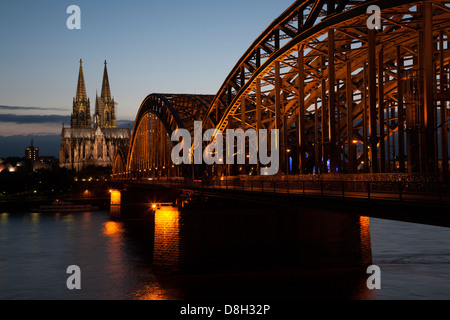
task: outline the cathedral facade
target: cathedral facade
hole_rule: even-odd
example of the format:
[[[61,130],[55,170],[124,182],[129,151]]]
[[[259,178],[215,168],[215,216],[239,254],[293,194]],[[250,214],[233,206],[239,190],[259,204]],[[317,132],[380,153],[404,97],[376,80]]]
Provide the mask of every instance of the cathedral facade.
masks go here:
[[[79,171],[88,166],[112,166],[115,153],[118,147],[126,148],[130,140],[131,134],[130,129],[125,129],[117,128],[116,121],[115,102],[111,95],[106,62],[105,63],[101,93],[100,97],[96,93],[95,108],[95,112],[92,119],[90,111],[90,101],[87,97],[82,64],[82,59],[80,63],[76,96],[73,100],[73,112],[72,110],[70,129],[63,126],[61,136],[61,143],[59,155],[59,159],[60,167]]]

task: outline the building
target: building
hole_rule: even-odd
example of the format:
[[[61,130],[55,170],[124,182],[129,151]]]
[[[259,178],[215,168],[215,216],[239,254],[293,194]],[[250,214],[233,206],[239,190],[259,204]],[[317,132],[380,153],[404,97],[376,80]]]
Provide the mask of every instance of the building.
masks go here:
[[[36,162],[38,160],[39,156],[39,148],[35,147],[34,148],[34,143],[32,138],[31,142],[31,146],[27,147],[25,150],[25,156],[26,160],[31,162],[32,163]]]
[[[33,169],[33,171],[38,171],[43,169],[46,170],[52,170],[54,166],[58,164],[58,159],[53,156],[40,156],[37,161],[35,161]]]
[[[92,124],[90,109],[90,101],[87,96],[83,73],[82,60],[80,60],[80,64],[76,96],[73,100],[73,109],[71,117],[71,128],[65,128],[63,124],[61,136],[61,143],[59,157],[60,166],[70,169],[74,169],[78,171],[88,166],[112,166],[115,153],[118,147],[124,147],[128,145],[130,139],[131,133],[129,128],[123,129],[116,127],[116,104],[111,95],[107,69],[107,63],[105,62],[101,94],[100,97],[96,94],[95,107]]]

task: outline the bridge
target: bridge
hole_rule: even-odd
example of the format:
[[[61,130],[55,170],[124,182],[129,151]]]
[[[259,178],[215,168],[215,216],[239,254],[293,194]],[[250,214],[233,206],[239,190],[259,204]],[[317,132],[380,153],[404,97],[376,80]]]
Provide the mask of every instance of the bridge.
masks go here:
[[[214,128],[225,135],[227,129],[278,129],[280,133],[280,174],[371,173],[448,173],[448,118],[450,49],[448,45],[449,7],[446,1],[296,1],[258,37],[237,63],[216,95],[150,94],[142,103],[137,116],[129,150],[119,152],[114,163],[114,176],[129,178],[139,177],[182,176],[187,172],[171,166],[170,153],[173,147],[170,136],[176,129],[185,128],[193,134],[194,121],[202,121],[204,129]],[[366,24],[368,19],[367,8],[375,3],[381,10],[382,30],[369,29]],[[240,174],[249,170],[235,165],[229,168],[207,169],[215,176]]]
[[[297,207],[337,204],[347,212],[356,212],[356,221],[341,217],[328,224],[329,234],[351,223],[356,247],[365,249],[358,253],[360,261],[370,261],[367,242],[368,224],[360,214],[400,220],[449,226],[448,206],[450,202],[449,146],[450,56],[450,1],[421,1],[391,0],[387,1],[301,0],[295,2],[266,28],[237,62],[215,95],[152,93],[144,99],[137,114],[130,144],[126,149],[118,150],[114,160],[112,177],[117,186],[128,186],[128,196],[141,197],[144,204],[152,203],[148,193],[166,203],[173,192],[205,195]],[[173,163],[171,156],[176,142],[170,137],[179,129],[187,130],[193,140],[197,137],[195,121],[201,121],[201,134],[212,128],[211,141],[227,135],[227,129],[256,130],[256,151],[262,150],[261,130],[278,131],[277,141],[266,148],[270,152],[279,152],[279,167],[276,175],[264,177],[259,170],[267,165],[259,157],[255,163],[248,154],[252,147],[250,139],[244,140],[246,157],[240,162],[227,162],[219,156],[211,166],[204,163]],[[183,229],[205,232],[210,229],[205,219],[186,216]],[[179,241],[179,223],[172,219],[170,223],[177,233],[166,241]],[[269,227],[276,218],[258,218],[259,225]],[[311,244],[321,243],[323,229],[318,229]],[[380,24],[376,29],[367,24],[369,19],[379,19]],[[295,241],[309,230],[291,233]],[[195,151],[190,147],[188,159],[195,159]],[[311,223],[318,217],[307,217],[301,221]],[[279,223],[289,229],[291,219]],[[218,235],[213,233],[204,236],[211,239]],[[164,241],[164,256],[169,245]],[[303,248],[305,237],[298,244]],[[165,227],[158,232],[166,235]],[[156,216],[155,221],[167,221]],[[321,223],[330,220],[328,215]]]
[[[416,193],[446,196],[448,189],[449,153],[448,146],[450,86],[450,1],[340,1],[296,1],[261,34],[239,60],[215,95],[163,94],[150,94],[144,99],[137,114],[129,148],[116,152],[112,176],[116,180],[162,179],[205,180],[260,180],[264,178],[279,181],[286,179],[309,180],[368,181],[364,188],[357,191],[367,194],[367,186],[375,181],[395,183],[397,197],[407,193],[415,184],[430,185]],[[187,129],[194,138],[194,121],[202,121],[202,130],[215,129],[214,138],[219,133],[226,135],[226,129],[255,129],[257,134],[257,148],[260,149],[259,129],[279,129],[279,146],[280,162],[278,174],[274,177],[259,177],[261,162],[250,163],[248,154],[245,164],[227,164],[221,159],[213,165],[175,165],[171,160],[171,152],[175,142],[171,141],[172,133],[178,129]],[[371,4],[381,8],[381,29],[369,29],[366,22],[372,16]],[[249,141],[244,148],[249,151]]]

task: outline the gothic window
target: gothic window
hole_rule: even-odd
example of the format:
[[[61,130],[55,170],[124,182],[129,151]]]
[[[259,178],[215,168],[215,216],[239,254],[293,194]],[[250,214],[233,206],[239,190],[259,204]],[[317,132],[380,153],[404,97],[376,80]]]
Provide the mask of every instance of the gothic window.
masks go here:
[[[110,121],[109,117],[109,113],[107,110],[105,113],[105,117],[106,121]]]
[[[80,112],[80,120],[83,121],[84,121],[84,112]]]
[[[70,148],[70,146],[66,145],[64,149],[64,157],[66,162],[70,161],[69,160]]]

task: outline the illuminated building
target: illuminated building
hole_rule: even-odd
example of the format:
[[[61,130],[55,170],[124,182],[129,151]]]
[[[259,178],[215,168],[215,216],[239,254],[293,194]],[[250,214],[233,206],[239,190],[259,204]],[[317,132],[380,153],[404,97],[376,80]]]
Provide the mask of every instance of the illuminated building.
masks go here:
[[[34,148],[33,138],[31,141],[31,146],[27,147],[25,150],[25,156],[27,160],[31,160],[34,163],[39,157],[39,148],[35,147]]]
[[[87,97],[82,65],[82,60],[80,60],[80,66],[76,96],[73,100],[73,111],[71,117],[71,128],[65,128],[63,124],[61,136],[61,142],[59,158],[60,166],[70,169],[74,169],[78,171],[90,165],[107,167],[112,165],[117,148],[127,145],[130,138],[130,129],[121,129],[116,127],[116,121],[115,102],[111,95],[107,70],[106,61],[105,62],[101,96],[96,98],[95,109],[93,125],[91,125],[90,101]]]

